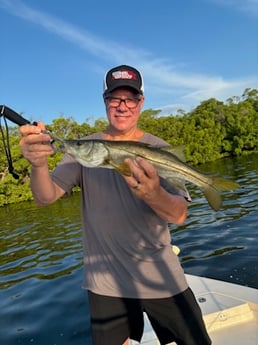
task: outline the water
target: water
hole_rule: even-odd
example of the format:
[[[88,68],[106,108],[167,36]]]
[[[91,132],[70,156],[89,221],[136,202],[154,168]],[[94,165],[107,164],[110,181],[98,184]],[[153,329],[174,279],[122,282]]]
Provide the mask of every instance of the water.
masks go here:
[[[39,208],[33,203],[24,203],[5,207],[0,210],[0,345],[32,344],[43,345],[91,345],[89,316],[86,292],[81,288],[82,278],[82,252],[79,195],[71,197],[44,208]],[[188,221],[182,226],[171,226],[172,241],[181,248],[180,259],[186,272],[258,288],[258,158],[257,154],[235,160],[228,159],[201,166],[202,170],[217,172],[221,175],[233,178],[241,184],[241,188],[233,193],[225,193],[224,198],[224,209],[218,212],[211,210],[201,193],[194,186],[189,186],[193,202],[189,209]]]

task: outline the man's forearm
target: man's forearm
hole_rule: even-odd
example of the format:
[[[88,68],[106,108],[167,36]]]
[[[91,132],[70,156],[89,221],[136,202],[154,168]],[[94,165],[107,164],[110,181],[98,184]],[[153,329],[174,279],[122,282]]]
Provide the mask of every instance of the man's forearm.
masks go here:
[[[187,216],[187,209],[188,207],[187,202],[184,197],[177,195],[173,195],[167,192],[164,188],[160,187],[160,188],[156,195],[152,195],[151,197],[146,196],[144,200],[161,218],[166,220],[171,223],[178,224],[183,224]]]
[[[31,172],[31,181],[30,179],[32,194],[33,192],[34,199],[37,204],[43,206],[51,203],[55,201],[59,198],[64,194],[64,191],[53,182],[50,175],[47,164],[46,166],[38,167],[33,167],[32,165]]]

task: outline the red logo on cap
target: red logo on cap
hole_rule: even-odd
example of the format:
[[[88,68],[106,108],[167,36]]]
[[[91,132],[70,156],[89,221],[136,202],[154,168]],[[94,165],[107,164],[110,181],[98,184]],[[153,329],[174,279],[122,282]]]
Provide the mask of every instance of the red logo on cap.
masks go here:
[[[128,71],[122,70],[124,71],[116,71],[112,73],[112,78],[116,80],[121,79],[129,80],[127,79],[131,80],[137,80],[137,75],[132,71]]]

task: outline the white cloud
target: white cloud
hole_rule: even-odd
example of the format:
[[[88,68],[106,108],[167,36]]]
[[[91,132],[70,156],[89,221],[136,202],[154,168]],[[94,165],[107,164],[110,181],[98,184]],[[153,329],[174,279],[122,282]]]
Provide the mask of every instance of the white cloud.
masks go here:
[[[258,82],[258,77],[238,79],[234,80],[227,80],[220,76],[208,76],[196,73],[187,74],[183,73],[170,63],[164,59],[155,59],[150,52],[142,50],[137,47],[130,48],[112,41],[105,40],[93,35],[87,31],[78,28],[60,19],[29,7],[19,0],[0,0],[0,7],[14,15],[43,28],[48,31],[75,45],[88,53],[98,57],[100,62],[104,60],[115,62],[119,64],[125,61],[141,69],[145,77],[146,85],[148,85],[148,94],[162,95],[169,95],[173,100],[176,96],[179,101],[186,103],[183,107],[191,106],[205,99],[213,97],[224,100],[232,96],[236,96],[243,92],[246,87],[257,88]],[[233,3],[246,8],[257,8],[258,0],[248,0],[244,1],[240,0],[207,0],[233,6]],[[177,107],[176,103],[173,108]]]
[[[117,55],[125,58],[126,54],[123,53],[123,49],[118,45],[114,43],[105,41],[98,38],[88,32],[84,30],[80,30],[74,26],[60,19],[45,13],[33,9],[25,5],[22,1],[16,0],[0,0],[0,6],[10,13],[25,20],[43,28],[48,31],[53,33],[57,35],[92,54],[100,56],[104,55],[109,56],[115,56],[114,52],[114,48]]]

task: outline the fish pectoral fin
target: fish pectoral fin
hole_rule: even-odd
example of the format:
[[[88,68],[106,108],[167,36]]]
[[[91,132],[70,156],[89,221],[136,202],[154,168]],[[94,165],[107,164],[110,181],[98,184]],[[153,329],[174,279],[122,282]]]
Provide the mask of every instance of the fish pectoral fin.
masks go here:
[[[114,164],[113,162],[109,161],[109,165],[113,167],[115,171],[116,170],[119,173],[126,176],[131,176],[132,174],[132,173],[128,165],[124,162],[119,165]]]

